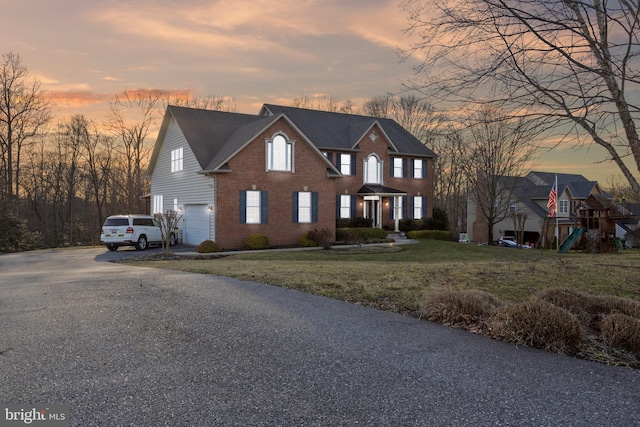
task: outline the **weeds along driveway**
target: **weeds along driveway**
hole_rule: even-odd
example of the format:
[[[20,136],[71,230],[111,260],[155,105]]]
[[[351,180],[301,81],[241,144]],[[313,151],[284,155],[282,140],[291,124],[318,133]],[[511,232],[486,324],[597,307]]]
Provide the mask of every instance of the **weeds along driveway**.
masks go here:
[[[515,346],[431,323],[295,291],[247,281],[111,263],[104,248],[41,251],[0,256],[0,404],[68,404],[73,426],[158,425],[184,426],[329,425],[424,426],[471,425],[640,425],[640,371],[613,367]]]

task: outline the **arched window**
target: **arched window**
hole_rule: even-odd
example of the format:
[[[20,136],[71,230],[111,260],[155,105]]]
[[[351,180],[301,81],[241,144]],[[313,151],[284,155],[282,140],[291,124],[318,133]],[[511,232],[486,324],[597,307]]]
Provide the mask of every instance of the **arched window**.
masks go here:
[[[282,135],[278,133],[272,140],[267,142],[267,170],[284,171],[292,171],[292,144]]]
[[[371,154],[367,159],[365,163],[365,172],[364,176],[365,180],[365,183],[380,184],[382,183],[382,171],[381,162],[375,154]]]

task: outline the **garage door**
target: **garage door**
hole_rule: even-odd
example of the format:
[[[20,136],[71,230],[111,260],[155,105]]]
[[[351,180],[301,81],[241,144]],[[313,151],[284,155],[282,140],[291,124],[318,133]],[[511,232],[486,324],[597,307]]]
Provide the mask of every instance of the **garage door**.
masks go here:
[[[192,245],[199,245],[201,242],[210,238],[209,212],[206,205],[185,205],[184,224],[184,231],[183,242]]]

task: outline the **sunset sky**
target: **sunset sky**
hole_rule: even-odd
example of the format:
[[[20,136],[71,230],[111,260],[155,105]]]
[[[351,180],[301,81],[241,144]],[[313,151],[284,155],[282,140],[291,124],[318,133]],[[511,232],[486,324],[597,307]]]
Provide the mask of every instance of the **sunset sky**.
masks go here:
[[[126,89],[153,89],[184,92],[193,95],[218,95],[234,98],[238,112],[256,114],[263,103],[289,105],[292,99],[304,95],[333,97],[352,100],[357,108],[372,97],[402,90],[402,82],[412,76],[413,61],[401,62],[396,50],[409,47],[409,39],[401,32],[407,26],[407,14],[399,8],[399,0],[236,0],[232,1],[210,0],[19,0],[1,0],[0,29],[0,53],[14,52],[20,55],[23,63],[56,101],[55,116],[61,119],[81,112],[99,122],[105,119],[113,95]],[[594,164],[605,155],[599,147],[576,150],[568,146],[562,150],[544,153],[536,170],[583,174],[587,178],[605,183],[612,174],[618,174],[616,167],[610,163]]]

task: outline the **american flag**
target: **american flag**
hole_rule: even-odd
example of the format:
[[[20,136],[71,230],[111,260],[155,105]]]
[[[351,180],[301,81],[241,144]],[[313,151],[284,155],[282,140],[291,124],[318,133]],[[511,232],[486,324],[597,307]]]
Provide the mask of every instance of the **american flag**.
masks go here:
[[[549,199],[547,205],[548,208],[550,208],[549,215],[549,217],[553,217],[556,214],[557,210],[557,190],[556,185],[557,187],[557,182],[554,182],[554,184],[549,194]]]

